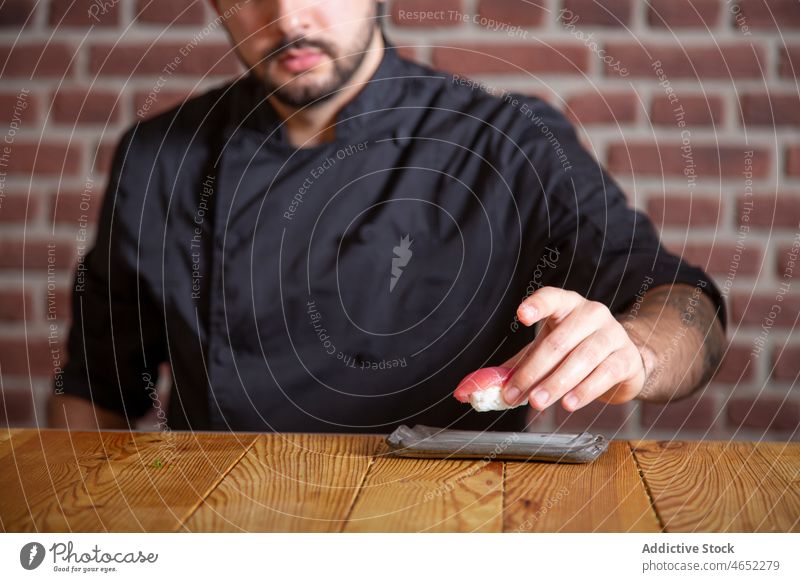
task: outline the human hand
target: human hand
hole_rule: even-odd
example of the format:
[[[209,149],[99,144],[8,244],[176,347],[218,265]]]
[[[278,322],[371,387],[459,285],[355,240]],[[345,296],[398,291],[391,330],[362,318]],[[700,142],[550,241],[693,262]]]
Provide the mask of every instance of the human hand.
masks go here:
[[[520,304],[517,313],[520,322],[528,327],[542,320],[543,324],[535,340],[501,366],[514,369],[503,389],[503,396],[507,404],[516,404],[527,398],[534,409],[543,410],[560,399],[565,410],[574,411],[596,400],[612,403],[622,403],[633,399],[642,391],[646,377],[643,356],[623,326],[602,303],[591,301],[574,292],[552,287],[543,287],[534,292]]]

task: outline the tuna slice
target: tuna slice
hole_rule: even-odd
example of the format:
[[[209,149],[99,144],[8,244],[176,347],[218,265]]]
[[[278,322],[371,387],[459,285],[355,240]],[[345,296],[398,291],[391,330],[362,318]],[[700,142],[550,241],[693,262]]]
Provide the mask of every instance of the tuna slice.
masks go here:
[[[512,374],[512,369],[500,367],[489,367],[480,369],[466,376],[459,384],[454,393],[454,397],[461,402],[471,404],[475,410],[480,412],[504,410],[518,407],[527,403],[525,399],[515,405],[510,405],[505,402],[502,395],[502,388]]]

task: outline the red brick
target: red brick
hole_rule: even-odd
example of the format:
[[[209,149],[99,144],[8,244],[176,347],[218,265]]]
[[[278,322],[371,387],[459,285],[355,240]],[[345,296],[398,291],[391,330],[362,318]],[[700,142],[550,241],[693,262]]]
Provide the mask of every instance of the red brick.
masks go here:
[[[155,2],[151,0],[138,0],[135,10],[136,14],[135,19],[139,24],[165,24],[171,27],[176,25],[187,26],[195,26],[205,24],[207,17],[204,0],[171,0],[167,2]]]
[[[571,23],[578,29],[584,26],[594,26],[619,27],[631,24],[633,0],[564,0],[563,7],[558,16],[562,23]]]
[[[659,61],[662,69],[668,80],[675,80],[683,78],[700,79],[716,78],[720,79],[741,78],[762,78],[765,59],[762,47],[748,43],[722,44],[718,46],[694,45],[687,41],[679,44],[640,45],[632,42],[610,42],[606,44],[606,54],[619,62],[617,67],[627,69],[630,76],[658,80],[658,68],[653,66]],[[613,66],[615,63],[607,64],[605,73],[609,76],[621,75]]]
[[[184,102],[191,94],[191,90],[168,90],[164,90],[149,92],[137,92],[134,97],[134,114],[137,119],[144,119],[155,116],[168,110]]]
[[[52,298],[46,297],[45,304],[42,308],[46,315],[51,308],[50,301],[52,300],[53,304],[52,306],[55,310],[56,321],[62,322],[66,325],[71,324],[72,298],[72,288],[57,288]]]
[[[8,192],[4,195],[0,197],[0,223],[30,223],[35,221],[39,216],[42,206],[41,197],[38,192],[32,191],[30,195],[26,192]]]
[[[760,125],[772,127],[782,127],[786,125],[800,125],[800,98],[797,94],[791,95],[762,94],[756,95],[743,95],[740,101],[743,124]]]
[[[754,370],[755,360],[752,354],[752,346],[732,345],[727,350],[720,366],[713,377],[712,381],[716,383],[734,384],[741,383],[746,383],[754,379],[755,375]]]
[[[609,93],[605,94],[587,93],[568,98],[565,111],[574,123],[582,125],[634,123],[636,120],[639,103],[635,94],[631,92],[623,93]]]
[[[714,399],[709,393],[701,396],[697,396],[675,401],[665,405],[646,403],[642,406],[642,426],[647,429],[660,429],[693,430],[704,431],[714,426],[716,411]]]
[[[96,225],[103,193],[97,185],[88,184],[83,190],[77,191],[64,190],[58,193],[53,193],[49,209],[48,224],[65,224],[78,228],[81,220],[86,217],[90,225]]]
[[[17,92],[6,92],[0,93],[0,123],[9,124],[13,121],[21,125],[35,125],[40,120],[40,105],[38,97],[34,95],[29,90]]]
[[[117,26],[120,21],[120,8],[121,2],[117,0],[51,0],[49,22],[52,27],[88,27],[92,26],[103,27]]]
[[[0,321],[5,322],[24,321],[31,322],[32,319],[31,312],[33,305],[31,293],[20,288],[18,289],[0,289]]]
[[[525,27],[526,28],[539,26],[543,22],[546,11],[543,3],[532,2],[528,2],[517,0],[480,0],[477,12],[479,18],[481,18],[507,24],[511,26]]]
[[[23,26],[30,26],[32,23],[37,4],[37,0],[6,0],[0,4],[0,28],[19,28]]]
[[[192,46],[190,40],[185,43],[160,43],[122,44],[115,46],[111,44],[97,44],[89,48],[89,67],[92,74],[111,76],[147,75],[182,76],[231,75],[240,72],[240,65],[230,46],[222,43],[208,43]]]
[[[800,272],[800,239],[795,244],[780,248],[778,252],[777,270],[776,273],[780,278],[792,279],[796,278]]]
[[[748,224],[752,226],[770,228],[790,228],[797,229],[800,225],[800,197],[778,196],[754,196],[748,199],[753,203],[748,214],[745,205],[749,200],[743,197],[739,199],[737,213],[739,224]],[[742,217],[749,216],[749,221],[745,222]]]
[[[38,175],[73,176],[79,174],[81,163],[81,148],[75,144],[44,143],[40,144],[35,143],[17,142],[10,147],[8,170],[9,174]]]
[[[400,27],[410,27],[429,28],[458,26],[464,23],[462,18],[463,13],[461,0],[437,0],[433,3],[429,0],[395,0],[391,6],[392,23]]]
[[[33,426],[34,422],[34,415],[33,398],[31,390],[17,389],[11,389],[3,387],[0,399],[0,426],[18,427]]]
[[[53,120],[58,123],[75,124],[104,124],[116,122],[120,119],[120,107],[119,100],[120,96],[118,92],[103,90],[89,90],[77,88],[62,89],[54,96],[51,114]]]
[[[661,28],[713,28],[720,22],[722,12],[719,0],[650,0],[647,16],[649,26]]]
[[[72,57],[74,53],[74,47],[69,44],[61,42],[39,43],[22,42],[11,46],[0,46],[0,63],[4,63],[3,76],[7,78],[12,77],[38,79],[40,78],[70,76],[73,70]]]
[[[787,346],[785,347],[778,347],[773,354],[773,364],[772,379],[777,380],[796,381],[800,372],[800,346]]]
[[[738,263],[737,274],[748,275],[754,275],[758,273],[763,256],[762,248],[756,243],[750,240],[743,250],[737,251],[735,243],[717,242],[712,244],[690,243],[685,245],[667,245],[676,253],[682,252],[684,259],[691,263],[699,266],[713,274],[726,274]]]
[[[721,221],[722,217],[721,201],[716,198],[670,194],[666,196],[652,197],[648,200],[647,209],[648,213],[656,225],[688,227],[715,226]]]
[[[798,324],[797,318],[800,313],[800,295],[782,295],[783,300],[777,301],[779,287],[776,284],[776,293],[769,295],[756,295],[751,297],[747,294],[734,294],[732,302],[732,318],[735,323],[758,327],[766,326],[769,332],[771,320],[773,328],[797,328]]]
[[[570,414],[559,405],[555,406],[556,414],[556,431],[569,431],[603,430],[616,432],[624,430],[627,423],[631,416],[631,408],[625,405],[611,405],[596,401]]]
[[[781,57],[779,71],[782,77],[793,79],[800,78],[800,44],[796,45],[789,45],[782,48],[780,52]]]
[[[800,146],[791,146],[786,148],[786,174],[789,176],[800,176]]]
[[[739,0],[738,4],[742,14],[732,11],[732,20],[734,25],[739,27],[743,24],[750,28],[773,28],[783,30],[790,28],[800,28],[800,4],[795,0]],[[737,26],[737,16],[739,21]]]
[[[522,74],[526,72],[537,73],[554,73],[577,74],[587,71],[589,59],[588,50],[583,45],[550,43],[546,45],[490,44],[482,44],[474,43],[457,46],[435,47],[433,53],[433,62],[435,67],[459,74],[478,74],[499,73]]]
[[[683,176],[685,170],[690,170],[692,164],[699,179],[715,180],[732,176],[741,176],[744,166],[745,152],[749,148],[726,145],[707,145],[691,144],[691,160],[682,158],[681,143],[662,143],[656,144],[632,142],[633,143],[612,143],[608,149],[608,168],[614,172],[627,173],[634,171],[639,174],[660,176],[664,175]],[[754,178],[766,177],[770,169],[768,150],[755,148],[752,159],[752,172]]]
[[[800,403],[778,397],[769,397],[761,396],[757,398],[734,398],[727,404],[728,420],[733,427],[751,428],[778,431],[795,431],[800,425]]]
[[[107,175],[110,171],[113,159],[113,156],[116,150],[117,144],[116,142],[105,142],[101,143],[98,143],[95,153],[91,162],[93,162],[93,173],[101,175]]]
[[[24,242],[21,238],[15,239],[0,239],[0,269],[8,269],[19,270],[23,268],[27,271],[31,269],[46,270],[51,259],[53,268],[60,272],[72,270],[75,260],[76,253],[74,240],[45,240],[28,237]],[[52,253],[49,244],[54,244]]]
[[[689,95],[679,94],[677,102],[671,104],[667,95],[659,94],[653,100],[650,118],[651,122],[657,125],[665,125],[678,128],[679,121],[683,121],[688,127],[699,125],[720,125],[723,120],[724,105],[721,95]]]
[[[27,338],[21,337],[17,339],[5,338],[0,339],[0,372],[3,376],[10,375],[31,376],[50,376],[53,372],[53,361],[51,353],[51,348],[46,338]],[[57,349],[59,344],[54,344],[53,349]]]
[[[524,95],[538,98],[544,101],[549,105],[557,109],[562,106],[562,99],[538,84],[534,83],[530,89],[513,89],[509,87],[506,90],[518,92]]]

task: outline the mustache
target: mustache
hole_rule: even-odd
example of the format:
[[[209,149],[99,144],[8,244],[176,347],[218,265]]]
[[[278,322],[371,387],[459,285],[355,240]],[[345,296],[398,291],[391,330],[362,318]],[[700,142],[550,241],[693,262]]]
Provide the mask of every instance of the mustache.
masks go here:
[[[294,49],[311,48],[316,49],[326,54],[331,58],[335,58],[335,48],[325,41],[318,39],[310,39],[306,37],[296,37],[294,38],[282,38],[278,45],[266,54],[262,61],[268,64],[280,58],[289,50]]]

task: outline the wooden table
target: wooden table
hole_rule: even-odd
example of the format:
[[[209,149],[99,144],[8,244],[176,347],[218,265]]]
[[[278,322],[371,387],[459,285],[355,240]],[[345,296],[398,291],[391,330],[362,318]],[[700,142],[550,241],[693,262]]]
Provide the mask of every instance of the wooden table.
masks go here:
[[[724,442],[613,442],[601,458],[589,465],[403,459],[390,457],[379,436],[280,434],[79,432],[0,429],[0,528],[6,532],[33,531],[461,531],[635,532],[800,531],[800,444]]]

